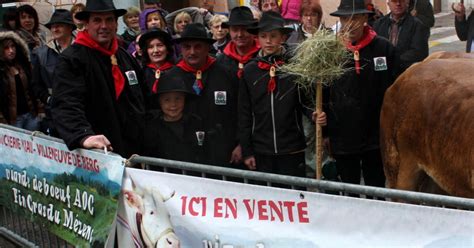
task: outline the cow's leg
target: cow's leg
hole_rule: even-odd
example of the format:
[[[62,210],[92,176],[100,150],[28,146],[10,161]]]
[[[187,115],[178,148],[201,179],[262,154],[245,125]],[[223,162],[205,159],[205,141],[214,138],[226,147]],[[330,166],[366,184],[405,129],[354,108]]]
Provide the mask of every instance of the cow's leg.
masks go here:
[[[402,190],[417,191],[419,185],[424,173],[420,168],[418,164],[418,160],[414,158],[411,154],[407,154],[401,153],[400,156],[400,162],[399,169],[396,181],[394,188]]]

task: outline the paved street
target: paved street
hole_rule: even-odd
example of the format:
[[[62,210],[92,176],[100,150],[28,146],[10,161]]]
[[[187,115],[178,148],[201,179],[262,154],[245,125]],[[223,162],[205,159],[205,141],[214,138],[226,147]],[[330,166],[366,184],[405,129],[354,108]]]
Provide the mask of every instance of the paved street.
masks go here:
[[[455,18],[453,13],[440,13],[436,15],[436,19],[435,26],[431,29],[430,44],[429,42],[430,49],[430,53],[438,51],[465,51],[465,47],[466,43],[459,41],[459,38],[457,37],[454,25],[454,18]]]

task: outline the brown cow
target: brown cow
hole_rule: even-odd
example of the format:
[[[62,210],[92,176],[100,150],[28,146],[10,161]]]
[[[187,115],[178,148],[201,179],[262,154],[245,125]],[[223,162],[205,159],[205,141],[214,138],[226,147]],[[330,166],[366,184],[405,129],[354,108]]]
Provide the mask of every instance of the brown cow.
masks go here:
[[[474,62],[474,56],[467,54],[437,53],[429,57],[424,61],[414,65],[404,72],[386,92],[381,114],[381,148],[385,172],[389,187],[399,189],[415,191],[419,189],[420,185],[428,175],[438,186],[450,195],[473,198],[474,194]]]

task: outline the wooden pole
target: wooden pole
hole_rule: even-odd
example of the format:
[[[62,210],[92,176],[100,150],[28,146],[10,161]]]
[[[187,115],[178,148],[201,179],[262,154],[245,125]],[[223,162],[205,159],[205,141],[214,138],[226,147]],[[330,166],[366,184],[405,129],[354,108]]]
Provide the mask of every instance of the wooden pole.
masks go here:
[[[315,152],[316,158],[316,179],[320,180],[322,176],[322,164],[323,144],[322,129],[321,125],[317,124],[316,125],[316,154]],[[316,109],[318,112],[322,112],[322,83],[318,81],[316,91]]]

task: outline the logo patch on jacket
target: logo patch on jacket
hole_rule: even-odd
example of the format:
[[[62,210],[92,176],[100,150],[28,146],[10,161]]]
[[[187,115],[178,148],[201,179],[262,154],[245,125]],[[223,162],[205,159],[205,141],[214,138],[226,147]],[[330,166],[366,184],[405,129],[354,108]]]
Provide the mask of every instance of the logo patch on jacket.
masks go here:
[[[227,103],[227,98],[226,91],[216,91],[214,92],[215,100],[215,104],[218,105],[226,105]]]
[[[128,80],[128,82],[130,86],[137,85],[138,83],[138,79],[136,74],[135,71],[131,70],[132,71],[126,71],[125,73]]]
[[[375,57],[374,60],[374,70],[377,71],[384,71],[388,69],[386,58],[387,57]]]

